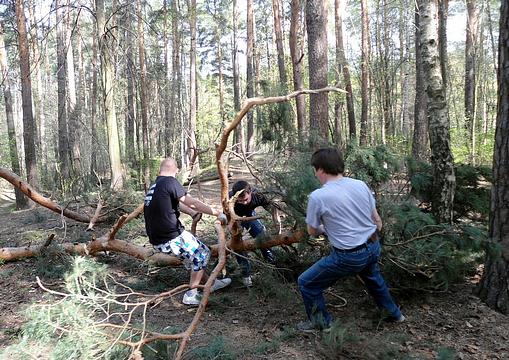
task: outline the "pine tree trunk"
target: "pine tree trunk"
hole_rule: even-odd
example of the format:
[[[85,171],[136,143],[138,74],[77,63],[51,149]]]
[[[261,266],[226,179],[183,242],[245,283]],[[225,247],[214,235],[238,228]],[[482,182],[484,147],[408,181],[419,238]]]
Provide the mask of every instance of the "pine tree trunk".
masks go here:
[[[369,74],[368,70],[369,62],[369,48],[368,44],[369,32],[369,21],[367,4],[367,0],[361,0],[362,27],[361,40],[361,107],[360,130],[360,144],[364,146],[368,143],[368,118],[369,96],[368,98]]]
[[[345,90],[347,91],[346,98],[349,129],[349,138],[352,139],[356,138],[356,128],[353,93],[349,69],[349,65],[347,62],[344,49],[343,32],[343,22],[342,18],[343,6],[343,0],[335,0],[335,20],[336,24],[335,28],[336,34],[336,52],[338,71],[338,73],[341,68],[343,75]]]
[[[234,104],[234,108],[235,112],[239,111],[241,107],[240,98],[241,85],[240,85],[239,62],[238,56],[237,35],[237,21],[239,14],[238,9],[238,5],[237,0],[233,0],[233,22],[232,45],[233,78]],[[244,135],[242,123],[239,123],[235,130],[234,137],[234,141],[236,145],[236,151],[239,153],[244,153],[245,146],[244,145]]]
[[[141,0],[136,0],[137,28],[138,52],[139,59],[140,79],[139,87],[140,89],[140,105],[142,133],[143,153],[143,178],[144,184],[148,187],[151,181],[150,176],[150,166],[149,162],[150,156],[149,133],[148,116],[147,86],[146,73],[145,53],[144,34],[143,24],[144,22]]]
[[[33,115],[32,102],[32,93],[28,39],[27,40],[26,22],[22,0],[15,0],[16,24],[17,22],[20,69],[23,116],[23,135],[25,154],[25,161],[28,183],[36,189],[38,186],[36,148],[35,144],[36,140],[36,126]]]
[[[254,23],[253,4],[253,0],[247,0],[247,41],[246,60],[247,64],[246,68],[247,94],[247,98],[253,98],[255,95],[254,72]],[[247,128],[246,149],[246,153],[250,154],[253,150],[254,138],[254,115],[252,110],[247,115]]]
[[[428,103],[428,113],[431,148],[431,160],[433,168],[433,183],[432,206],[433,212],[437,220],[442,223],[451,223],[453,219],[453,205],[455,185],[454,165],[450,145],[450,128],[446,92],[442,79],[438,46],[437,15],[437,0],[420,0],[420,43]]]
[[[7,126],[9,146],[9,151],[12,171],[21,176],[21,171],[17,148],[17,144],[14,121],[13,104],[11,90],[11,84],[7,59],[7,55],[4,40],[4,28],[2,23],[0,23],[0,72],[3,76],[2,84],[6,115]],[[19,188],[15,187],[16,209],[24,209],[27,205],[27,200]]]
[[[199,163],[196,136],[197,108],[197,100],[196,59],[196,49],[197,27],[196,0],[190,0],[188,4],[190,15],[190,50],[189,54],[190,58],[189,99],[189,123],[188,146],[190,165],[189,171],[191,171],[190,176],[194,176],[199,169]]]
[[[300,0],[291,0],[291,19],[289,40],[290,52],[292,61],[293,81],[293,86],[294,90],[298,90],[303,89],[302,68],[302,61],[303,55],[299,43],[303,43],[301,32],[301,13]],[[306,132],[306,122],[305,115],[306,107],[304,95],[295,97],[297,118],[297,129],[300,142],[304,139]]]
[[[474,165],[475,161],[474,155],[475,153],[475,139],[476,135],[475,116],[476,81],[477,44],[478,32],[478,22],[479,10],[474,0],[466,0],[467,10],[466,38],[465,49],[465,83],[464,87],[465,117],[465,126],[470,139],[468,143],[470,150],[470,163]]]
[[[509,314],[509,201],[509,168],[508,164],[509,160],[509,5],[508,1],[502,1],[499,36],[498,97],[497,122],[496,128],[493,165],[493,183],[491,195],[491,206],[489,230],[489,237],[494,244],[500,246],[501,256],[493,251],[488,253],[484,269],[484,273],[479,288],[480,297],[492,308],[505,314]]]
[[[69,133],[68,135],[67,105],[66,54],[65,36],[64,13],[65,9],[58,0],[56,2],[57,42],[57,72],[58,114],[58,157],[60,170],[59,175],[62,188],[63,186],[64,179],[68,179],[70,175],[69,166]]]
[[[427,105],[427,96],[425,87],[421,49],[419,45],[420,37],[420,11],[417,4],[415,6],[415,21],[414,25],[415,29],[415,74],[416,72],[415,87],[416,89],[414,107],[414,127],[412,147],[412,157],[416,160],[426,160],[428,157],[429,150],[428,141],[428,128]]]
[[[126,29],[125,33],[126,51],[126,64],[127,100],[127,116],[125,137],[126,159],[135,169],[137,165],[136,159],[135,132],[135,120],[136,116],[135,109],[135,89],[134,74],[136,66],[134,60],[133,48],[132,44],[134,40],[132,35],[133,29],[133,14],[134,10],[132,4],[126,13]],[[164,105],[169,106],[166,101]],[[172,142],[168,141],[168,145]]]
[[[38,21],[35,8],[35,0],[34,2],[28,5],[30,21],[32,22],[30,33],[31,41],[32,55],[35,60],[33,64],[33,78],[35,81],[35,85],[33,88],[33,103],[35,112],[36,134],[36,155],[42,170],[41,174],[42,178],[47,176],[47,147],[45,139],[46,124],[44,110],[44,106],[42,84],[42,76],[40,62],[41,56],[39,47],[38,30]]]
[[[98,141],[97,124],[97,108],[98,86],[98,68],[97,64],[98,54],[97,46],[98,38],[98,28],[94,26],[94,34],[92,42],[92,84],[90,105],[91,109],[90,111],[91,137],[91,143],[90,174],[90,178],[95,178],[98,171],[97,164],[97,145]]]
[[[96,14],[99,39],[99,43],[101,63],[101,70],[103,97],[103,107],[108,133],[108,145],[111,175],[111,188],[114,190],[119,190],[123,188],[123,174],[120,156],[120,148],[114,98],[114,86],[115,70],[113,60],[113,53],[115,53],[115,39],[109,28],[106,27],[104,8],[104,0],[95,0],[97,14]]]
[[[328,65],[328,56],[327,51],[328,47],[327,38],[327,18],[326,5],[324,0],[308,0],[306,3],[306,22],[308,38],[308,59],[309,73],[313,75],[309,78],[310,89],[317,89],[327,87]],[[310,97],[309,123],[310,129],[314,129],[317,133],[311,134],[311,142],[315,145],[328,143],[328,94],[326,92],[318,94],[311,94]]]
[[[181,45],[180,38],[179,17],[179,10],[177,2],[173,0],[172,5],[172,36],[173,34],[172,43],[172,77],[171,86],[170,105],[168,125],[173,129],[176,129],[179,118],[180,85],[181,87],[180,52]]]
[[[272,0],[273,13],[274,21],[274,28],[276,40],[277,54],[280,86],[280,90],[282,94],[286,94],[288,89],[287,83],[287,79],[285,62],[285,58],[283,42],[283,37],[281,23],[281,13],[282,7],[281,0]]]

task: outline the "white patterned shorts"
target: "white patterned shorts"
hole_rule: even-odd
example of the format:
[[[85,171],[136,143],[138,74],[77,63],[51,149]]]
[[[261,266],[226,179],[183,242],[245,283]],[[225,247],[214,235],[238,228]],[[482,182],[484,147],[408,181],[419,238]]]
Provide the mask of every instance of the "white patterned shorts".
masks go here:
[[[182,260],[186,268],[195,271],[199,271],[205,268],[210,257],[210,251],[208,247],[189,232],[184,230],[179,236],[163,244],[152,246],[158,251],[165,253],[171,253],[181,260]]]

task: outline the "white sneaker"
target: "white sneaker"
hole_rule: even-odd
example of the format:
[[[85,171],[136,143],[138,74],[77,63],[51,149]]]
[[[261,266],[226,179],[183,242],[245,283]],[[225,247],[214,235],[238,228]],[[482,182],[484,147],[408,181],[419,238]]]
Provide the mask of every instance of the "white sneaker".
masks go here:
[[[248,287],[252,287],[253,285],[251,276],[247,276],[242,279],[242,281],[244,285],[244,286]]]
[[[224,278],[222,279],[215,279],[215,281],[211,288],[211,292],[213,292],[223,288],[231,284],[231,278]]]
[[[185,293],[182,302],[186,305],[199,305],[201,301],[202,297],[201,293],[200,293],[195,289],[191,290],[190,290]]]

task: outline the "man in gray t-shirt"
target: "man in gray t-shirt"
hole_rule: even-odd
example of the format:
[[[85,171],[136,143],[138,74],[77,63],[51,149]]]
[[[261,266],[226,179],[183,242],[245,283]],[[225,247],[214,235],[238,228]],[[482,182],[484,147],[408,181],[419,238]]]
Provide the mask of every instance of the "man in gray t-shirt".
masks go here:
[[[343,176],[344,163],[338,150],[333,148],[318,149],[312,156],[311,164],[322,187],[312,192],[309,198],[306,220],[309,235],[314,236],[326,234],[332,247],[331,253],[317,262],[299,276],[298,282],[308,320],[298,324],[297,329],[304,331],[325,330],[330,328],[332,317],[326,308],[323,291],[342,277],[356,275],[360,276],[380,310],[386,309],[389,314],[387,321],[402,322],[405,318],[392,298],[378,265],[381,249],[378,239],[378,232],[383,225],[376,208],[375,200],[369,188],[364,182]]]

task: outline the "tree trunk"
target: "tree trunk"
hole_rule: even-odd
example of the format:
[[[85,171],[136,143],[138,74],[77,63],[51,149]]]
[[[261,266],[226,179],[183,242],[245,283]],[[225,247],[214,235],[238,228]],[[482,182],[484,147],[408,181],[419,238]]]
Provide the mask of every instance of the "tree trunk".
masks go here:
[[[272,0],[273,13],[274,21],[274,28],[276,40],[277,54],[279,75],[280,87],[281,93],[287,93],[287,79],[285,63],[285,58],[283,42],[283,37],[281,23],[281,13],[282,7],[281,0]]]
[[[306,3],[306,22],[308,38],[308,59],[309,73],[313,75],[309,78],[310,89],[315,89],[327,87],[328,65],[328,56],[327,51],[328,47],[327,38],[327,18],[326,5],[324,0],[308,0]],[[309,125],[310,129],[315,129],[316,133],[311,135],[311,145],[323,145],[328,143],[328,93],[320,93],[310,95]]]
[[[303,89],[302,68],[302,61],[303,55],[301,49],[300,43],[303,43],[301,32],[301,13],[300,0],[291,0],[291,19],[289,41],[293,75],[293,84],[294,90],[298,90]],[[306,122],[305,115],[306,107],[304,94],[295,98],[296,105],[297,121],[297,128],[300,141],[304,139],[306,131]]]
[[[439,45],[440,67],[443,81],[443,85],[447,95],[449,84],[448,56],[447,47],[447,28],[448,10],[449,0],[438,0],[438,29]]]
[[[98,69],[97,65],[98,53],[97,49],[98,35],[98,28],[94,26],[94,34],[92,42],[92,89],[90,105],[91,109],[90,113],[91,115],[90,119],[91,129],[91,143],[90,174],[90,178],[95,178],[98,170],[97,165],[97,145],[98,141],[97,124],[97,108],[98,86]]]
[[[36,189],[38,186],[36,148],[35,144],[36,138],[36,126],[33,115],[32,104],[32,92],[30,72],[30,66],[29,51],[23,2],[22,0],[15,0],[16,23],[17,23],[20,65],[21,85],[23,116],[23,135],[25,154],[25,163],[28,183]]]
[[[508,1],[502,1],[500,19],[499,43],[498,90],[498,103],[493,165],[493,183],[491,195],[491,205],[489,231],[489,237],[494,244],[500,246],[501,256],[493,251],[488,253],[479,289],[480,297],[492,308],[505,314],[509,314],[509,201],[509,168],[508,164],[509,160],[509,5]]]
[[[67,114],[67,100],[66,61],[66,42],[64,18],[64,6],[57,0],[56,5],[57,39],[57,72],[58,114],[58,157],[60,170],[59,175],[62,189],[64,180],[69,178],[70,173],[69,168],[69,140]]]
[[[420,33],[420,11],[417,4],[415,4],[415,72],[416,76],[415,80],[416,86],[414,109],[414,127],[412,147],[412,157],[416,160],[426,160],[428,157],[428,129],[427,106],[427,96],[425,87],[421,49],[419,43],[421,37]]]
[[[451,223],[453,219],[453,205],[455,185],[454,165],[450,145],[450,128],[446,92],[442,79],[438,46],[437,19],[437,0],[420,0],[420,43],[428,103],[428,113],[431,148],[431,158],[433,169],[433,183],[432,206],[433,212],[437,220],[442,223]]]
[[[150,166],[149,162],[150,156],[149,133],[148,116],[147,86],[146,73],[145,53],[144,34],[143,24],[144,22],[141,0],[137,0],[136,3],[138,51],[140,74],[140,105],[142,133],[143,153],[143,177],[144,183],[148,189],[151,181],[150,176]]]
[[[47,146],[45,138],[46,127],[47,127],[45,119],[43,93],[42,87],[41,58],[38,35],[38,21],[35,8],[35,0],[33,3],[28,5],[29,10],[29,14],[32,24],[30,32],[31,38],[32,55],[35,60],[33,66],[33,78],[35,81],[35,86],[33,89],[33,103],[35,112],[36,134],[36,155],[42,170],[42,178],[47,177]]]
[[[190,161],[189,166],[189,170],[191,171],[190,176],[194,176],[199,169],[199,163],[196,136],[197,108],[197,103],[196,56],[197,24],[197,13],[196,0],[187,1],[190,14],[189,18],[190,32],[191,39],[190,40],[190,50],[189,54],[190,60],[190,66],[189,73],[190,71],[189,86],[189,131],[187,140],[189,153],[188,157]]]
[[[103,107],[108,133],[108,145],[111,175],[111,188],[114,190],[119,190],[123,188],[123,174],[120,156],[120,148],[114,98],[114,86],[115,70],[113,60],[113,53],[115,53],[115,40],[114,36],[106,26],[104,8],[104,0],[96,0],[96,15],[99,39],[99,43],[101,63],[101,72],[103,96]]]
[[[247,0],[247,41],[246,60],[247,64],[246,69],[247,93],[247,98],[253,98],[255,95],[254,72],[254,23],[253,4],[253,0]],[[252,111],[247,114],[247,128],[246,151],[249,155],[253,151],[254,137],[254,115]]]
[[[133,48],[132,44],[134,40],[132,36],[133,28],[133,18],[134,6],[130,5],[127,10],[126,15],[126,29],[125,33],[126,51],[126,64],[127,100],[127,116],[125,137],[126,157],[127,162],[136,169],[137,163],[136,159],[135,132],[135,119],[136,115],[135,110],[135,87],[134,74],[136,67],[134,60]],[[167,102],[165,100],[165,106],[168,106]],[[168,141],[168,145],[172,142]]]
[[[181,44],[180,40],[179,15],[179,10],[177,2],[173,0],[172,5],[172,33],[173,37],[172,42],[172,77],[171,86],[170,105],[169,118],[167,126],[171,127],[171,129],[177,129],[176,125],[179,119],[179,112],[180,90],[181,81],[180,58],[180,50]]]
[[[335,0],[335,20],[336,42],[336,58],[338,70],[337,71],[339,76],[339,69],[342,69],[345,89],[347,91],[346,98],[349,129],[349,138],[352,139],[356,138],[356,127],[354,106],[353,93],[349,69],[349,65],[347,62],[344,49],[343,32],[343,22],[342,18],[343,10],[343,0]]]
[[[470,163],[474,165],[475,161],[474,155],[475,153],[475,141],[476,136],[475,115],[476,83],[477,42],[478,36],[478,22],[479,10],[474,0],[466,0],[467,10],[466,38],[465,49],[465,83],[464,87],[465,119],[465,125],[469,138],[468,144],[470,148]]]
[[[238,9],[238,5],[237,0],[233,0],[233,21],[232,44],[232,52],[233,74],[233,85],[234,109],[237,113],[240,109],[240,94],[241,88],[240,81],[239,66],[237,38],[237,28],[238,26],[237,21],[239,14]],[[236,144],[236,151],[239,153],[244,153],[244,139],[243,128],[242,124],[238,124],[240,125],[235,129],[234,143]]]
[[[20,174],[20,164],[17,149],[17,145],[14,121],[12,96],[11,91],[11,84],[7,59],[7,55],[4,40],[4,28],[2,23],[0,23],[0,72],[2,75],[2,80],[1,82],[3,89],[7,126],[9,146],[9,151],[12,170],[15,173]],[[15,187],[14,186],[16,203],[16,209],[24,209],[27,205],[27,200],[19,188]]]
[[[368,115],[369,99],[368,95],[369,79],[369,74],[368,70],[369,62],[369,46],[368,42],[369,34],[369,21],[367,4],[367,0],[361,0],[362,27],[361,38],[361,107],[360,130],[360,144],[363,146],[367,145],[368,141]]]

